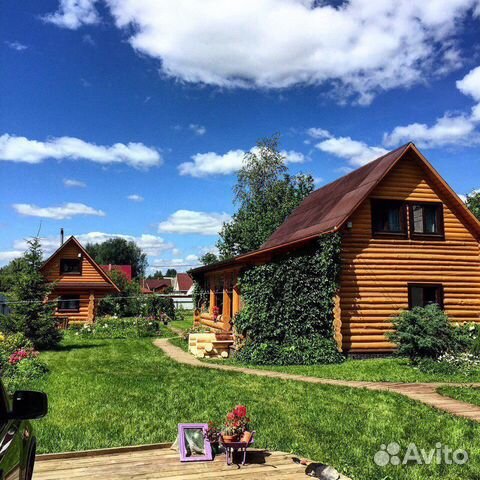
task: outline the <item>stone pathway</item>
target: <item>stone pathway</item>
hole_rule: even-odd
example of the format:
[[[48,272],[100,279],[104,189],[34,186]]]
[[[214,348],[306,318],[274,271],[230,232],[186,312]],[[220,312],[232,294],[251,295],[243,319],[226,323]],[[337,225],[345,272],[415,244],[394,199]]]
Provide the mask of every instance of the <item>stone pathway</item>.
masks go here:
[[[180,363],[195,367],[235,372],[251,375],[310,383],[340,386],[354,388],[364,388],[369,390],[394,392],[457,416],[480,422],[480,407],[447,397],[443,396],[437,392],[438,388],[445,386],[468,387],[480,387],[479,383],[464,384],[456,383],[401,383],[354,381],[329,379],[265,370],[202,362],[180,348],[173,345],[166,339],[157,339],[153,343],[173,360]]]

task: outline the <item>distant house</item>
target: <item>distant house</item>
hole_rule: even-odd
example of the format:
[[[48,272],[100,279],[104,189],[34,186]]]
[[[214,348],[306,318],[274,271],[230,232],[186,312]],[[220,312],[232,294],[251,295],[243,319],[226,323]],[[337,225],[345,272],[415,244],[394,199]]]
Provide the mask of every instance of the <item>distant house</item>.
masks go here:
[[[146,279],[142,281],[142,290],[146,293],[155,293],[162,294],[167,292],[172,286],[172,282],[170,278],[165,278],[163,279]]]
[[[98,301],[106,295],[121,292],[109,276],[93,259],[73,235],[64,243],[44,263],[41,270],[46,279],[54,284],[54,289],[48,300],[57,302],[55,316],[66,317],[71,321],[78,321],[91,322],[95,320]]]
[[[107,265],[100,265],[101,268],[106,272],[110,274],[113,271],[117,271],[123,274],[128,281],[130,282],[132,279],[132,266],[130,265],[118,265],[111,264]]]
[[[340,349],[351,353],[390,352],[395,347],[385,335],[392,329],[391,318],[401,310],[435,303],[442,307],[453,322],[480,322],[479,294],[480,290],[480,258],[479,253],[480,223],[451,188],[413,144],[409,143],[309,194],[259,249],[222,262],[197,268],[190,272],[203,289],[209,291],[209,311],[201,313],[197,321],[215,331],[232,332],[230,321],[242,307],[238,278],[244,270],[256,265],[266,264],[285,254],[305,248],[321,236],[339,232],[342,236],[340,285],[335,299],[334,322],[336,340]],[[218,323],[214,308],[222,314],[222,321]]]
[[[186,273],[177,273],[176,277],[173,280],[173,285],[172,285],[174,293],[187,294],[191,295],[193,288],[193,279]]]

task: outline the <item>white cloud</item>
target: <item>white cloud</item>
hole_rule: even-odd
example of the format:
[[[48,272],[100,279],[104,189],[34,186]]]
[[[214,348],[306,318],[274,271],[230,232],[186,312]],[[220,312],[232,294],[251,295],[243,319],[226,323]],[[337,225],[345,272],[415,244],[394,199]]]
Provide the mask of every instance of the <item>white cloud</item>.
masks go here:
[[[141,143],[135,143],[131,142],[127,144],[119,143],[108,146],[96,145],[74,137],[66,137],[52,138],[44,141],[31,140],[25,137],[2,134],[0,138],[0,160],[36,164],[40,163],[46,159],[51,158],[59,160],[77,160],[82,159],[105,165],[123,163],[136,168],[147,168],[159,165],[163,163],[162,157],[156,149],[150,148]]]
[[[17,51],[23,51],[27,49],[28,47],[25,45],[17,41],[5,41],[5,44],[10,48]]]
[[[206,132],[207,131],[206,127],[201,125],[195,124],[190,124],[189,127],[189,129],[199,136],[203,136]]]
[[[140,195],[136,194],[132,194],[127,196],[128,199],[134,202],[142,202],[144,199],[144,197]]]
[[[227,175],[237,172],[242,166],[244,161],[245,151],[240,149],[227,151],[225,154],[219,154],[214,152],[198,153],[192,156],[192,161],[181,163],[178,167],[180,175],[189,175],[195,177],[203,177],[211,175]],[[285,158],[286,163],[303,163],[306,159],[302,153],[293,150],[287,151],[284,150],[280,152]],[[254,147],[249,151],[254,152],[258,152],[258,147]]]
[[[65,187],[73,188],[77,187],[78,188],[84,188],[87,186],[86,183],[78,180],[72,179],[64,179],[63,182]]]
[[[6,262],[4,263],[10,262],[10,261],[23,255],[24,251],[25,250],[14,250],[10,251],[0,251],[0,262]]]
[[[388,151],[381,147],[372,147],[363,142],[354,140],[349,137],[333,137],[316,144],[316,148],[322,151],[347,160],[350,165],[356,167],[360,167],[381,156],[387,153]]]
[[[159,232],[186,234],[217,235],[224,223],[230,221],[230,216],[225,213],[220,213],[206,212],[187,210],[177,210],[165,221],[161,222],[158,228]]]
[[[54,13],[43,16],[42,18],[45,22],[54,24],[59,27],[71,29],[77,29],[84,25],[92,25],[98,23],[100,19],[94,5],[98,0],[60,0],[59,9]]]
[[[330,132],[328,130],[321,128],[312,127],[307,130],[307,134],[311,137],[316,139],[331,138],[332,136]]]
[[[472,70],[462,79],[456,82],[457,88],[464,94],[471,97],[478,103],[473,106],[470,113],[452,114],[448,112],[436,120],[434,124],[430,126],[425,123],[414,123],[404,126],[398,126],[394,128],[392,132],[384,134],[384,144],[388,146],[393,146],[410,141],[414,142],[420,147],[429,148],[440,147],[448,145],[467,145],[477,144],[480,140],[477,128],[480,118],[480,66]]]
[[[66,203],[61,206],[53,207],[41,207],[31,204],[13,204],[13,208],[20,214],[26,216],[31,216],[58,220],[65,219],[69,219],[75,216],[83,215],[98,216],[105,216],[105,214],[102,210],[98,210],[81,203]]]
[[[176,1],[130,0],[105,0],[118,27],[124,29],[133,48],[140,53],[158,59],[163,74],[189,82],[197,82],[224,87],[243,87],[280,88],[300,85],[337,84],[336,92],[342,97],[357,94],[361,103],[368,103],[380,91],[421,83],[437,74],[444,74],[461,65],[459,51],[455,42],[463,24],[473,8],[480,9],[479,0],[433,0],[415,2],[411,0],[354,0],[337,2],[337,6],[315,0],[248,0],[233,2],[222,0],[180,0]],[[83,24],[96,23],[98,19],[93,0],[62,0],[60,9],[48,18],[60,26],[74,29]]]
[[[84,247],[88,243],[102,243],[113,238],[122,238],[128,241],[133,241],[149,256],[156,256],[174,248],[173,244],[165,242],[163,238],[159,236],[148,234],[144,234],[137,236],[122,234],[113,234],[101,232],[90,232],[83,234],[76,234],[75,236]],[[41,244],[45,255],[49,255],[55,251],[59,246],[59,236],[40,237]],[[23,253],[28,247],[27,240],[16,240],[14,243],[15,250]]]

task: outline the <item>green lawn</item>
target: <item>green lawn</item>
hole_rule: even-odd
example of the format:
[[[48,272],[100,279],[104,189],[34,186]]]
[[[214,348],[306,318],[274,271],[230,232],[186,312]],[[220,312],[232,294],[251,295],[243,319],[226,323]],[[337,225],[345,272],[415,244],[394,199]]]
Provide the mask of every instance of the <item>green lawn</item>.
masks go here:
[[[430,383],[441,382],[466,383],[480,382],[480,369],[475,373],[467,376],[459,374],[451,375],[427,374],[422,372],[417,368],[411,365],[408,360],[403,358],[388,357],[387,358],[356,360],[348,360],[341,364],[306,366],[254,366],[241,363],[232,359],[207,359],[202,361],[243,366],[251,368],[264,369],[323,378],[346,380],[367,381],[380,381],[413,383],[424,382]],[[180,338],[175,338],[169,341],[186,351],[188,350],[187,342]]]
[[[193,310],[176,310],[176,319],[169,324],[172,326],[182,330],[187,330],[193,326]]]
[[[442,394],[465,402],[480,406],[480,388],[462,387],[443,387],[438,390]]]
[[[441,413],[397,395],[370,391],[300,383],[190,367],[174,363],[152,344],[151,339],[113,340],[89,340],[70,337],[65,339],[60,350],[43,353],[42,357],[49,364],[51,372],[47,377],[28,386],[44,390],[49,394],[50,412],[47,418],[35,423],[41,452],[52,452],[168,441],[174,441],[178,422],[203,422],[221,419],[227,410],[238,403],[246,404],[257,432],[257,447],[288,451],[333,465],[356,480],[395,479],[480,479],[480,465],[477,458],[480,453],[480,425]],[[465,448],[475,460],[462,467],[451,465],[410,466],[381,468],[375,465],[373,458],[381,444],[397,441],[404,449],[412,441],[420,448],[432,449],[438,441],[453,448]]]

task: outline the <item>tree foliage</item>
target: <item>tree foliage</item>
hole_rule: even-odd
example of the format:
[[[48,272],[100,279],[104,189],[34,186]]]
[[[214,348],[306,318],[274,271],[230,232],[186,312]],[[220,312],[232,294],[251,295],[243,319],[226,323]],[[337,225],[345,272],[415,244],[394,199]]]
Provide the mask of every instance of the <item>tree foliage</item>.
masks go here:
[[[134,241],[128,241],[122,238],[113,238],[101,243],[89,243],[84,247],[98,264],[132,265],[133,277],[144,277],[147,266],[147,256],[138,246]]]
[[[48,284],[40,271],[43,261],[43,254],[38,237],[28,241],[28,248],[16,266],[16,271],[12,279],[11,287],[8,293],[11,311],[9,322],[9,328],[14,332],[19,332],[24,334],[26,338],[30,340],[37,349],[50,348],[56,345],[61,339],[61,333],[56,329],[54,314],[55,305],[45,301],[52,289],[52,285]]]
[[[219,259],[216,254],[211,252],[207,252],[199,258],[200,263],[203,265],[209,265],[215,263],[219,261]]]
[[[275,136],[271,138],[258,141],[256,150],[245,154],[244,163],[237,176],[237,183],[234,188],[234,201],[239,207],[231,221],[223,225],[217,245],[222,258],[227,258],[257,249],[280,225],[286,218],[313,189],[313,178],[309,175],[290,175],[285,164],[285,158],[279,150],[279,137]]]
[[[326,361],[324,353],[318,349],[319,345],[333,344],[334,297],[338,288],[341,242],[339,234],[324,235],[313,247],[279,257],[266,264],[253,267],[242,274],[240,278],[240,287],[245,305],[234,323],[236,330],[245,338],[245,345],[241,353],[242,359],[256,363],[261,359],[264,364],[270,354],[270,363],[312,363]],[[331,361],[338,361],[341,357],[334,347],[335,355],[331,356]],[[266,350],[271,352],[265,356]]]
[[[164,277],[163,272],[161,270],[157,270],[152,274],[148,275],[147,279],[163,279]]]
[[[172,268],[168,268],[166,272],[165,277],[176,277],[177,273],[176,269]]]
[[[480,218],[480,191],[475,191],[467,195],[466,205],[479,220]]]
[[[18,258],[13,260],[6,265],[0,268],[0,292],[6,293],[11,289],[14,281],[15,276],[20,272],[24,259],[22,258]]]

